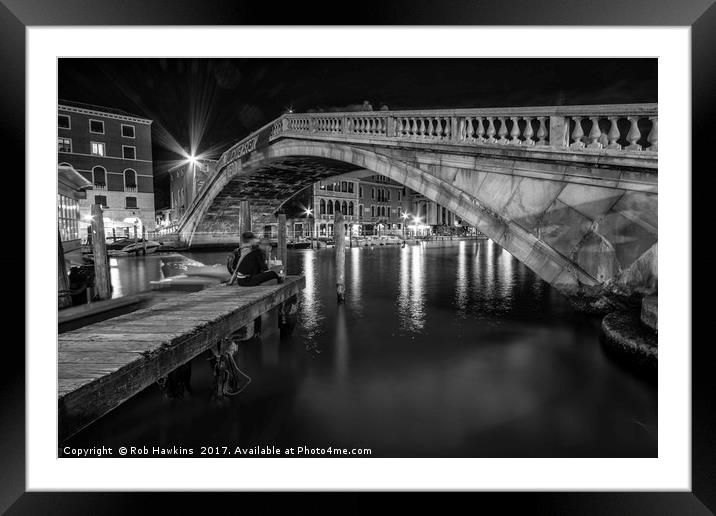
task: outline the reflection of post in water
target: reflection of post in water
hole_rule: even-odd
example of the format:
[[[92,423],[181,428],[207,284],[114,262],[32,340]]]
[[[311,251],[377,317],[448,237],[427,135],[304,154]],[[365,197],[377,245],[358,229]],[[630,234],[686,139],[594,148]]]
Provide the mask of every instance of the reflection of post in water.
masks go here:
[[[213,397],[216,399],[222,399],[227,396],[235,396],[244,390],[252,380],[247,374],[240,370],[236,362],[236,354],[238,350],[238,346],[235,340],[230,336],[222,339],[215,345],[210,348],[213,355],[210,362],[214,379],[213,390]]]
[[[183,399],[184,397],[192,394],[191,381],[191,362],[187,362],[177,368],[166,376],[158,379],[157,382],[161,390],[168,399]]]
[[[280,336],[281,340],[287,340],[292,334],[296,324],[298,305],[297,295],[292,296],[279,306],[278,313],[278,325],[280,332]]]
[[[344,380],[348,367],[348,361],[349,339],[348,335],[345,311],[345,305],[338,305],[336,313],[336,333],[334,354],[336,375],[338,380]]]

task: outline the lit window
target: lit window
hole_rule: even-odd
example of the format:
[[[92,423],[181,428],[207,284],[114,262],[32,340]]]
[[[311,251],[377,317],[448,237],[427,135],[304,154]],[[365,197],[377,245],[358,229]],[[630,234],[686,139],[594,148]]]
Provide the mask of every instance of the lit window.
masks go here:
[[[131,146],[122,146],[123,154],[123,158],[128,159],[132,159],[132,160],[136,159],[136,148]]]
[[[89,131],[92,133],[104,134],[104,123],[103,121],[95,120],[90,120],[89,123]]]
[[[63,152],[68,153],[72,152],[71,139],[67,138],[58,138],[58,152]]]
[[[135,138],[135,127],[130,125],[126,125],[122,124],[121,127],[121,133],[123,137],[131,138]]]
[[[91,145],[91,155],[105,156],[105,145],[104,143],[92,142]]]
[[[71,125],[70,116],[66,115],[58,115],[58,127],[64,129],[70,129]]]

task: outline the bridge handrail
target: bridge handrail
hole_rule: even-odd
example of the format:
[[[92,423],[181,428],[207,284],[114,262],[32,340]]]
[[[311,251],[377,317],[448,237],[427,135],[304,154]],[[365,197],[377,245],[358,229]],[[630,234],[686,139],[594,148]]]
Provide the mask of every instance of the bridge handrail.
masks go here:
[[[449,144],[468,145],[514,145],[543,147],[576,151],[596,151],[600,150],[655,153],[658,149],[658,103],[642,103],[638,104],[613,104],[557,106],[447,109],[424,110],[327,112],[291,114],[284,115],[274,122],[271,136],[272,140],[285,134],[344,134],[356,137],[441,141]]]

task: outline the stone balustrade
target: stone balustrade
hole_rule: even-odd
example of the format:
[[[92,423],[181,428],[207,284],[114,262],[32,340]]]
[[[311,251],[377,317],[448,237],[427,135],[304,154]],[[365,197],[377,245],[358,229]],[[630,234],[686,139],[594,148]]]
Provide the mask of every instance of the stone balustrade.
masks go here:
[[[292,114],[284,115],[273,124],[271,139],[297,134],[334,135],[342,134],[354,137],[384,138],[466,145],[498,145],[547,147],[589,152],[595,150],[635,152],[658,152],[658,121],[657,104],[627,104],[621,105],[573,106],[452,110],[442,110]]]
[[[430,110],[285,114],[262,127],[234,145],[222,155],[217,164],[217,170],[256,149],[259,140],[270,142],[279,138],[295,136],[323,139],[371,139],[379,141],[401,141],[421,143],[474,146],[519,146],[524,149],[568,151],[588,154],[596,152],[629,156],[636,154],[655,156],[658,150],[658,104],[645,104],[591,105],[445,110]]]

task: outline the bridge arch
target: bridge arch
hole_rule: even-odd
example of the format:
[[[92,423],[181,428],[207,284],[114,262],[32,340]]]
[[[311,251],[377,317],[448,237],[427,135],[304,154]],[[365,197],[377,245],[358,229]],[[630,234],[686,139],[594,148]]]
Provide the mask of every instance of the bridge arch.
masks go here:
[[[253,152],[243,159],[231,162],[217,172],[216,178],[205,192],[193,215],[182,228],[185,241],[191,242],[192,236],[211,207],[214,199],[229,185],[238,179],[248,180],[260,168],[271,170],[272,163],[280,164],[275,170],[277,175],[282,173],[280,165],[285,159],[317,158],[325,162],[329,171],[332,165],[349,164],[358,169],[366,169],[387,177],[415,191],[445,207],[500,245],[544,280],[571,297],[587,294],[600,285],[598,280],[533,234],[454,185],[420,168],[384,155],[378,152],[346,144],[331,142],[314,142],[285,139],[274,143],[262,150]],[[342,173],[325,173],[302,178],[294,178],[295,192],[318,180]],[[245,198],[256,200],[248,189]],[[278,199],[282,203],[288,197]]]

